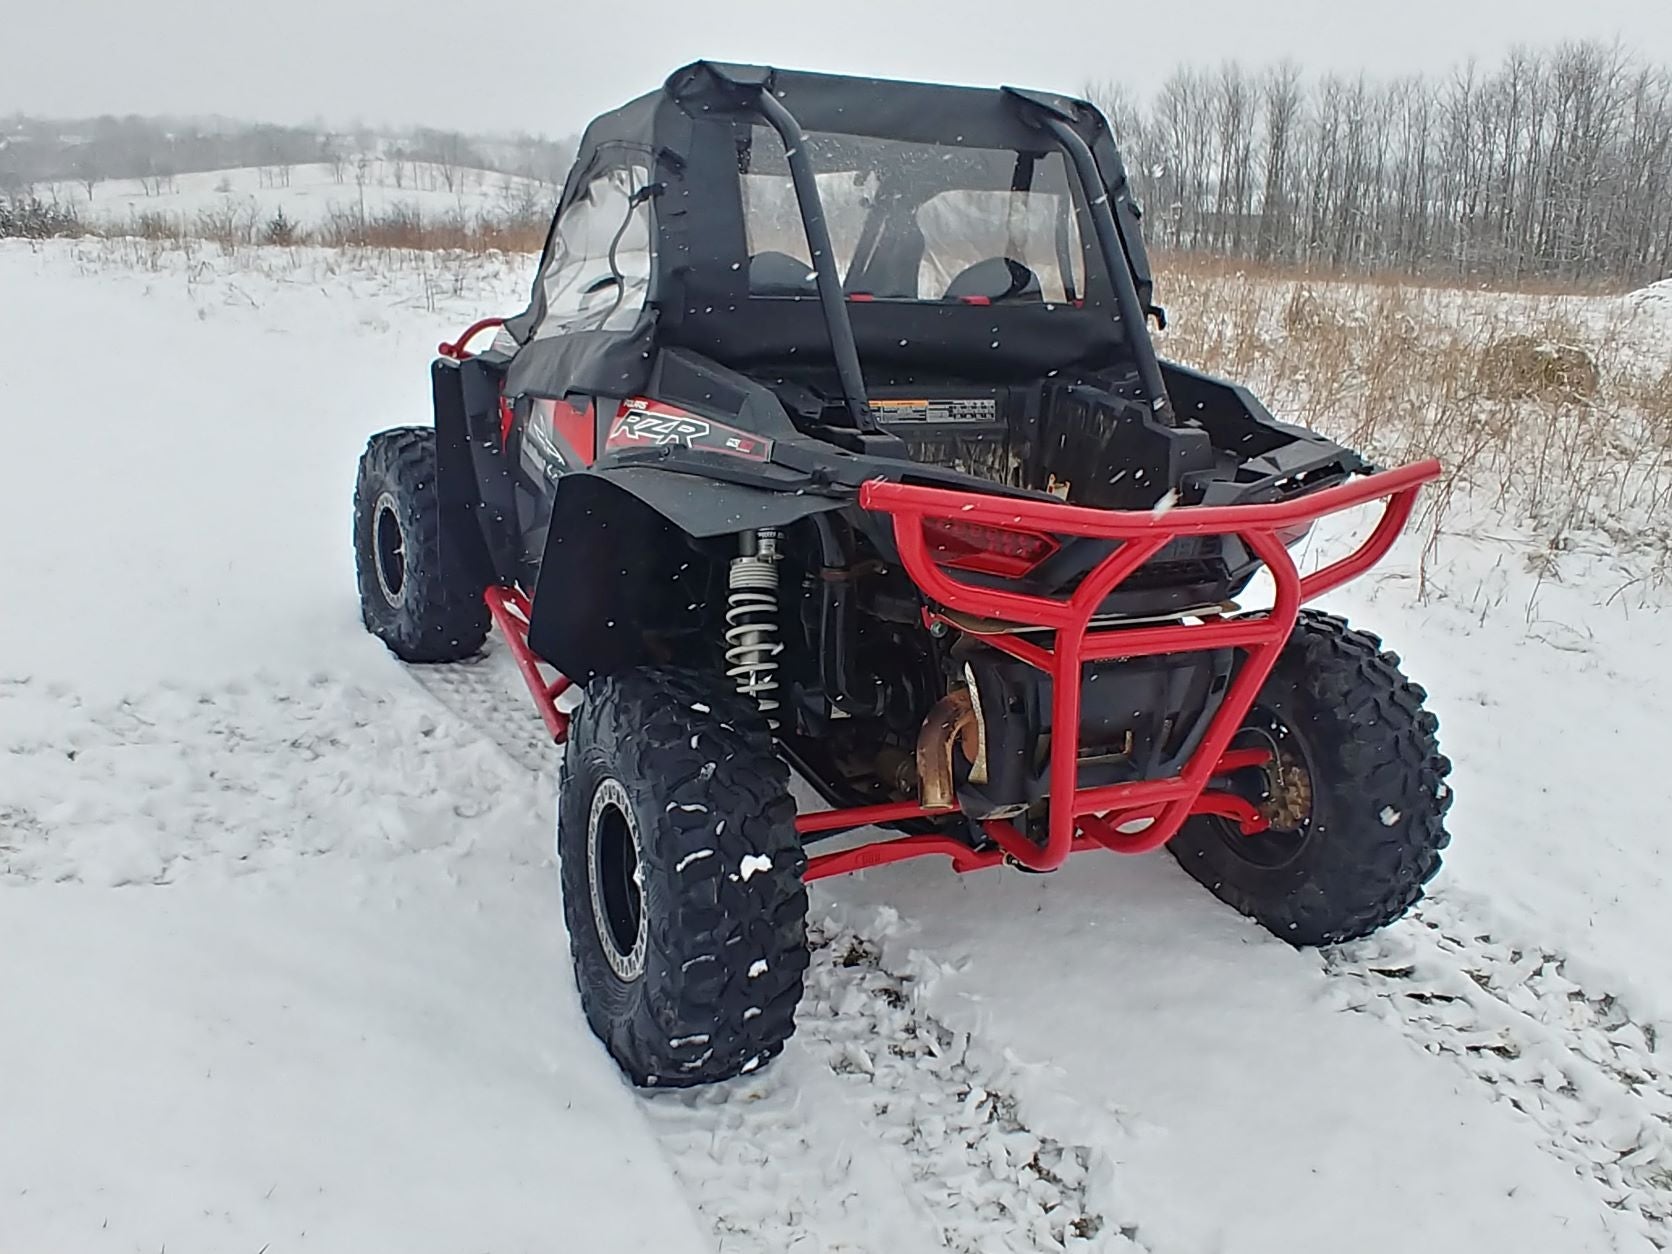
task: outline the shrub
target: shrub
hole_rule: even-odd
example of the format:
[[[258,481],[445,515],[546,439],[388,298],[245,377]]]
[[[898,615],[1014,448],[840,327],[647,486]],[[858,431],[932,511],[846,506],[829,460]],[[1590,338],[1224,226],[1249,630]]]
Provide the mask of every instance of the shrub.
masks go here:
[[[275,246],[287,247],[301,242],[301,232],[297,223],[287,217],[281,206],[268,221],[262,230],[262,242]]]
[[[1552,400],[1588,400],[1596,395],[1600,382],[1597,366],[1588,352],[1578,345],[1548,340],[1525,334],[1514,334],[1495,340],[1482,353],[1477,378],[1482,390],[1494,399],[1507,400],[1539,399]]]
[[[0,237],[38,239],[85,234],[85,228],[73,207],[45,201],[35,196],[26,198],[0,199]]]

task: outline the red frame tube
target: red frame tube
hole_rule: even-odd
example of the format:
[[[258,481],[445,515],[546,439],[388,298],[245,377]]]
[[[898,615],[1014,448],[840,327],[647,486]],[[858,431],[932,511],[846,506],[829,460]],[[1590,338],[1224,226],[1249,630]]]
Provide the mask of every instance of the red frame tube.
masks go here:
[[[547,679],[536,656],[529,647],[528,636],[531,607],[529,599],[519,588],[491,586],[484,593],[484,600],[493,621],[504,637],[516,664],[533,697],[537,710],[556,744],[562,744],[567,740],[570,716],[556,706],[557,699],[572,686],[572,681],[560,674],[551,680]]]
[[[1002,849],[972,849],[968,844],[946,835],[924,834],[877,842],[810,857],[803,877],[807,882],[913,858],[941,855],[951,858],[955,872],[963,873],[1000,864],[1007,855]],[[796,817],[796,831],[803,836],[910,818],[945,817],[949,811],[929,811],[914,803],[892,804],[814,812]],[[1268,829],[1268,823],[1255,806],[1243,797],[1227,792],[1203,791],[1192,807],[1190,814],[1216,815],[1236,821],[1244,834],[1251,835]],[[1270,757],[1264,750],[1235,750],[1223,756],[1216,775],[1241,766],[1263,765]],[[1075,837],[1073,853],[1095,848],[1109,848],[1112,829],[1106,830],[1101,826]]]
[[[480,331],[501,326],[505,323],[505,318],[489,317],[478,320],[470,326],[453,342],[442,341],[437,350],[440,356],[457,361],[461,361],[472,355],[467,350],[467,345]]]

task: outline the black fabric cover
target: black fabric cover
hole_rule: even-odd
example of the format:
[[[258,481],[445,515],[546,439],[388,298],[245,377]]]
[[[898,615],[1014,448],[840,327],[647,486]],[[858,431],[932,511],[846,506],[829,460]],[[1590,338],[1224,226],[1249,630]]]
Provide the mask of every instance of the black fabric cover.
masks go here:
[[[648,382],[654,358],[655,311],[647,309],[631,331],[583,331],[531,341],[513,357],[507,374],[506,393],[512,396],[527,395],[561,400],[572,393],[626,397],[643,391]]]
[[[645,318],[630,332],[589,332],[528,342],[544,310],[538,278],[530,307],[507,325],[524,347],[511,371],[510,389],[554,396],[577,390],[619,394],[640,385],[661,346],[685,346],[735,368],[815,366],[828,349],[826,326],[810,284],[805,296],[791,296],[774,280],[766,294],[752,293],[738,176],[738,143],[762,122],[752,103],[766,83],[806,131],[881,137],[913,142],[1050,152],[1056,145],[1024,115],[1032,104],[1001,91],[699,62],[677,71],[657,90],[599,117],[585,130],[558,214],[590,179],[629,153],[652,162],[657,256]],[[1050,307],[1023,299],[986,306],[928,302],[854,301],[848,307],[865,370],[906,366],[985,379],[1031,377],[1079,367],[1095,368],[1120,358],[1125,338],[1095,249],[1091,250],[1082,307]],[[1142,301],[1149,300],[1148,265],[1119,157],[1102,115],[1084,101],[1038,96],[1053,102],[1090,143],[1106,185],[1094,194],[1111,196]]]

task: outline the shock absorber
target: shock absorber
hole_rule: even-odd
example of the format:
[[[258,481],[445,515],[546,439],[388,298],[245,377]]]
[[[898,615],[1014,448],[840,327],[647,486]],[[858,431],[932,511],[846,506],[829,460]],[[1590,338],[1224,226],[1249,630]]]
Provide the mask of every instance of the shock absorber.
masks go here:
[[[780,725],[772,713],[781,704],[774,694],[779,689],[777,656],[785,646],[778,638],[778,531],[771,528],[762,528],[740,536],[740,555],[732,560],[729,571],[725,637],[727,673],[739,692],[755,701],[774,730]]]

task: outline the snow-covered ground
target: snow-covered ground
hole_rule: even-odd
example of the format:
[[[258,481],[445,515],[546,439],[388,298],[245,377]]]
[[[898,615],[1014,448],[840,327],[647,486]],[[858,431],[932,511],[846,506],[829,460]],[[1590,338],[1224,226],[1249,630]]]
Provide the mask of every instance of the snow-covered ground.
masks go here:
[[[166,220],[192,226],[201,214],[251,214],[263,224],[281,210],[290,221],[305,227],[317,226],[337,213],[364,213],[371,217],[396,208],[416,211],[426,219],[455,214],[470,219],[502,213],[530,203],[545,210],[556,205],[556,189],[522,177],[470,168],[445,169],[432,163],[375,158],[350,158],[337,165],[318,163],[284,167],[244,167],[182,174],[166,180],[115,179],[96,182],[91,191],[79,181],[44,183],[33,190],[45,200],[73,207],[87,222],[121,225],[142,214],[162,215]]]
[[[1330,603],[1386,636],[1429,691],[1455,771],[1454,845],[1436,895],[1385,936],[1323,955],[1292,951],[1208,897],[1166,858],[1090,856],[1051,878],[905,864],[814,888],[815,956],[797,1037],[764,1073],[711,1091],[641,1097],[625,1087],[586,1030],[572,989],[550,854],[552,760],[504,659],[409,672],[362,633],[355,604],[346,510],[357,453],[371,430],[425,419],[433,345],[476,315],[519,305],[528,278],[518,263],[274,250],[222,255],[88,241],[0,248],[0,570],[9,593],[0,620],[0,1251],[437,1250],[1006,1251],[1143,1249],[1158,1254],[1636,1251],[1672,1247],[1672,839],[1660,817],[1672,620],[1655,598],[1595,556],[1533,574],[1510,521],[1443,539],[1419,599],[1415,545]]]

